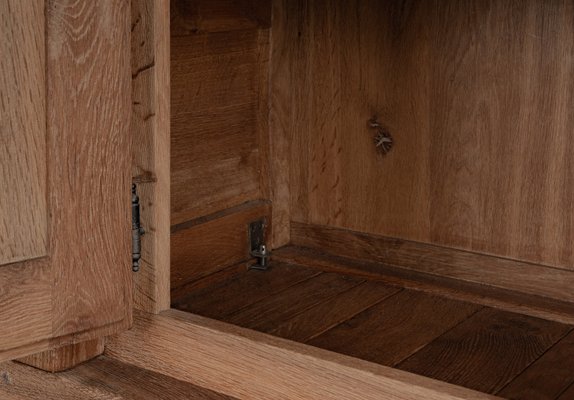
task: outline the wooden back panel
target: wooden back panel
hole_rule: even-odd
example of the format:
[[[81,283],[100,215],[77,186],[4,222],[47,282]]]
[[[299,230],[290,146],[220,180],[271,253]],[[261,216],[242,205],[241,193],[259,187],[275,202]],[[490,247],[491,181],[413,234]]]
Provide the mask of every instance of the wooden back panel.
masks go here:
[[[273,24],[272,114],[277,122],[272,127],[272,142],[292,143],[286,160],[291,168],[273,179],[284,187],[290,187],[289,210],[293,221],[336,227],[458,248],[572,269],[574,265],[574,162],[570,143],[574,126],[574,14],[573,2],[529,0],[519,2],[426,0],[385,2],[373,0],[338,1],[334,0],[284,1],[277,1]],[[374,134],[367,121],[375,115],[395,139],[395,146],[385,158],[378,154],[374,144]]]

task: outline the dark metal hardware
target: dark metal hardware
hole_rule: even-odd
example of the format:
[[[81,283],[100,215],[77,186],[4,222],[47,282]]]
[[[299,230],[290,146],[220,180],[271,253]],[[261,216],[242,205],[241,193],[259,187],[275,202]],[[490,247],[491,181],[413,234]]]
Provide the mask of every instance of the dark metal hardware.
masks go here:
[[[261,270],[267,270],[269,267],[269,259],[271,255],[271,251],[266,248],[265,241],[265,227],[266,223],[265,220],[260,220],[250,223],[249,227],[250,255],[257,259],[257,263],[250,266],[250,269]]]
[[[132,269],[134,272],[138,272],[140,268],[141,252],[141,237],[146,231],[141,227],[140,216],[140,208],[139,197],[137,194],[137,188],[136,184],[132,184]]]

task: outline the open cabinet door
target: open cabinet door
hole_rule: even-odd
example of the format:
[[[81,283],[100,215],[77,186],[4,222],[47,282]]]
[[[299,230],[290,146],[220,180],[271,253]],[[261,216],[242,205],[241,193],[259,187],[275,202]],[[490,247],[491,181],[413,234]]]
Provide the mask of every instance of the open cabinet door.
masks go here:
[[[131,325],[131,259],[130,236],[131,161],[129,123],[130,113],[130,2],[123,0],[94,1],[90,0],[0,0],[0,194],[0,360],[12,359],[63,345],[72,344],[125,330]]]

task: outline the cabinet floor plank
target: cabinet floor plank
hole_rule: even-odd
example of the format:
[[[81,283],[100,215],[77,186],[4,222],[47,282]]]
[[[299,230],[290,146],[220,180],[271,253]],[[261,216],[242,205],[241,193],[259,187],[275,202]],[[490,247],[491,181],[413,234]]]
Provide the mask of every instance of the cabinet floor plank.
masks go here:
[[[194,291],[174,304],[175,308],[215,319],[223,319],[236,312],[255,303],[261,302],[270,296],[274,295],[292,286],[318,275],[321,271],[314,269],[280,263],[275,263],[273,267],[267,271],[249,270],[244,271],[240,276],[232,275],[213,285]]]
[[[276,327],[281,323],[318,304],[328,300],[364,282],[362,279],[338,274],[324,273],[291,287],[263,301],[258,302],[240,310],[227,318],[227,322],[244,327],[264,332],[268,332]],[[249,296],[249,293],[244,293],[244,296]]]
[[[405,290],[311,340],[309,344],[326,349],[385,365],[392,366],[408,357],[437,337],[466,319],[482,307],[473,304],[454,301],[416,291]]]
[[[434,341],[398,366],[401,369],[458,385],[488,393],[496,393],[542,355],[570,330],[570,326],[492,309],[484,309]]]
[[[574,331],[571,331],[566,337],[562,339],[502,390],[497,394],[502,397],[515,400],[554,400],[571,385],[574,384]]]
[[[321,303],[302,313],[282,323],[274,329],[268,332],[273,335],[300,342],[305,342],[317,336],[331,328],[358,314],[368,308],[390,296],[397,293],[402,289],[377,282],[365,282],[337,296],[330,301]]]

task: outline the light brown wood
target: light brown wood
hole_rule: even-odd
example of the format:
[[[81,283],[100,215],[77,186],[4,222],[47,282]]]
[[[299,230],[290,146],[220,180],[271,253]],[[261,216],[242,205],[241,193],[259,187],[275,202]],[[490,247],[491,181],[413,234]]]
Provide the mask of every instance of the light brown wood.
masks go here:
[[[102,337],[88,341],[82,342],[53,349],[25,357],[18,360],[20,362],[48,372],[60,372],[74,367],[79,364],[92,359],[102,354],[104,350],[105,341]]]
[[[0,360],[15,358],[121,331],[129,327],[131,320],[130,203],[130,139],[129,3],[118,0],[102,3],[85,1],[49,0],[46,9],[47,122],[48,200],[50,217],[49,232],[49,257],[17,263],[2,268],[0,274],[0,323],[2,334],[0,345]]]
[[[376,280],[386,283],[410,289],[418,290],[448,298],[482,305],[553,321],[574,325],[574,303],[568,303],[561,301],[492,287],[477,283],[472,283],[392,266],[381,263],[346,258],[323,254],[321,250],[306,249],[290,246],[278,250],[273,253],[273,259],[277,262],[282,262],[305,266],[309,266],[326,271],[363,276],[371,280]]]
[[[251,201],[269,198],[268,98],[269,28],[257,27],[235,31],[201,32],[179,35],[175,25],[171,40],[171,103],[172,107],[171,128],[171,223],[175,225]],[[191,19],[202,16],[192,14],[208,6],[208,2],[187,3]],[[215,9],[228,2],[219,2],[214,3]],[[234,6],[240,8],[250,2],[243,2]],[[194,9],[194,4],[201,4],[199,9]]]
[[[131,5],[132,27],[131,31],[132,109],[131,129],[132,133],[132,170],[133,180],[137,183],[140,200],[141,223],[146,232],[142,238],[142,254],[140,272],[134,275],[134,306],[141,310],[152,312],[158,312],[169,308],[170,270],[170,106],[170,80],[169,57],[170,31],[169,0],[150,1],[146,0],[132,0]]]
[[[494,399],[494,397],[407,373],[266,335],[182,312],[172,310],[155,315],[136,312],[133,329],[109,340],[105,353],[110,357],[174,377],[209,389],[240,398],[307,399],[377,399],[386,398],[398,400],[430,399]]]
[[[171,238],[171,285],[174,290],[183,285],[215,272],[228,266],[251,260],[248,228],[250,223],[262,219],[266,220],[267,237],[270,237],[271,216],[270,203],[261,201],[255,201],[238,206],[213,215],[173,227]]]
[[[291,141],[290,163],[291,211],[292,221],[340,227],[385,236],[436,244],[570,269],[574,266],[574,208],[572,204],[574,185],[574,161],[569,151],[574,119],[570,110],[574,97],[574,57],[574,5],[567,0],[506,2],[474,0],[461,2],[428,0],[383,2],[375,0],[333,1],[312,0],[305,2],[279,1],[273,20],[274,37],[282,41],[273,43],[273,65],[286,67],[273,68],[272,114],[281,126],[272,133]],[[366,122],[375,115],[396,140],[393,150],[384,158],[375,150],[374,134]]]
[[[186,400],[190,399],[205,400],[224,400],[232,398],[163,375],[104,357],[99,357],[69,371],[53,374],[34,369],[34,368],[11,362],[0,364],[0,397],[4,400],[28,400],[32,399],[55,400],[138,400],[147,399],[170,400]]]
[[[371,261],[433,275],[451,278],[467,282],[477,283],[526,294],[550,298],[571,303],[574,302],[574,275],[572,271],[452,249],[414,242],[372,235],[329,227],[293,223],[291,235],[293,245],[313,248],[336,255],[367,261]]]
[[[17,0],[6,0],[0,3],[0,39],[0,85],[0,183],[2,187],[0,191],[0,265],[40,257],[47,255],[47,225],[48,221],[47,204],[46,117],[46,57],[44,1],[24,2]]]

